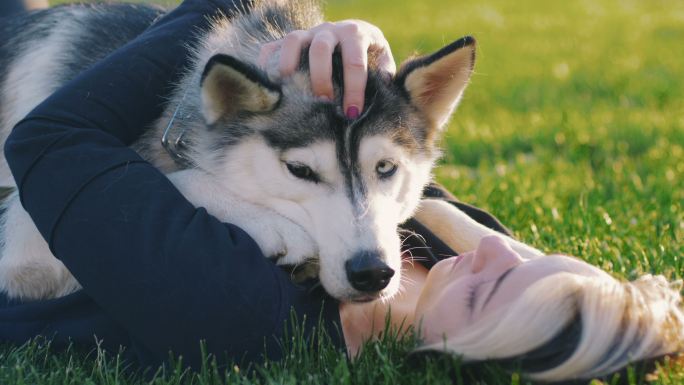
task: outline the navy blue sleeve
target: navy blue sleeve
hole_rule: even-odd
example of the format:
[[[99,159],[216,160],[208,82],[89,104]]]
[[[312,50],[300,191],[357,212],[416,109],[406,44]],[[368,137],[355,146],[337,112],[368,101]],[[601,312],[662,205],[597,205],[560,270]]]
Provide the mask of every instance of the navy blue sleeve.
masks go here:
[[[84,291],[81,290],[63,297],[47,300],[23,302],[15,299],[9,299],[0,292],[0,342],[20,345],[37,336],[48,338],[52,349],[65,350],[71,346],[87,353],[93,350],[98,345],[109,352],[117,353],[124,347],[128,347],[132,345],[131,339],[127,332],[106,313],[102,311]],[[126,359],[135,362],[140,356],[132,349],[126,349],[122,351]]]
[[[259,360],[265,348],[269,358],[278,358],[281,353],[277,339],[282,334],[292,308],[300,319],[307,318],[306,332],[311,333],[320,315],[334,342],[341,346],[338,307],[334,300],[291,283],[288,276],[264,257],[251,237],[235,225],[222,223],[202,209],[197,209],[182,196],[165,176],[127,147],[160,114],[167,87],[179,78],[190,54],[189,50],[197,31],[208,27],[207,17],[236,6],[230,1],[186,0],[181,6],[166,16],[138,38],[79,76],[46,100],[15,127],[5,146],[5,154],[19,189],[21,200],[55,255],[67,266],[93,300],[129,333],[145,364],[164,362],[170,351],[183,355],[185,363],[197,364],[200,358],[199,341],[205,340],[209,352],[224,357]]]

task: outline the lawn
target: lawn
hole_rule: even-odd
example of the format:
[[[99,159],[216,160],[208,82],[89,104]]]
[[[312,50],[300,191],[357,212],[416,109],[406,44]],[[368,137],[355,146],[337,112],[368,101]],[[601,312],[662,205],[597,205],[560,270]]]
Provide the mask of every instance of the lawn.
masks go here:
[[[684,65],[681,58],[684,39],[684,1],[585,0],[568,2],[488,0],[480,3],[433,0],[329,0],[326,7],[329,19],[364,18],[383,29],[399,61],[415,52],[428,53],[468,33],[479,40],[476,73],[443,141],[444,156],[435,177],[463,200],[493,212],[523,240],[549,252],[564,250],[629,280],[644,273],[659,273],[673,280],[684,277]],[[368,347],[357,363],[348,363],[340,352],[324,347],[318,353],[294,340],[291,354],[284,362],[267,364],[249,372],[237,367],[230,369],[226,383],[416,384],[448,383],[454,369],[462,382],[471,383],[467,372],[460,371],[457,360],[406,358],[413,343],[389,337]],[[127,376],[114,357],[55,353],[35,344],[20,349],[0,348],[0,384],[142,384],[150,381]],[[172,370],[151,381],[155,384],[214,384],[222,381],[210,364],[199,375]],[[483,383],[526,383],[521,378],[491,368],[480,374]],[[684,384],[684,369],[661,376],[654,384]]]

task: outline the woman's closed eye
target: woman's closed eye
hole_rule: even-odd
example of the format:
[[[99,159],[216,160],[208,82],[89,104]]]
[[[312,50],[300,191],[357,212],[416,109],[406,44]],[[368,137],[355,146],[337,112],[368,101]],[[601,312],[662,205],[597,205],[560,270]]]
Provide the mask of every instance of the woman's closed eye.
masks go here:
[[[467,305],[469,310],[471,314],[474,313],[476,305],[479,301],[482,296],[479,290],[485,283],[492,282],[490,281],[479,281],[469,287],[467,301]],[[517,266],[515,266],[510,268],[500,275],[496,280],[492,286],[491,290],[489,290],[481,307],[480,308],[480,312],[484,309],[487,304],[492,298],[504,280]]]
[[[468,290],[467,301],[467,307],[469,311],[471,314],[474,312],[475,306],[477,302],[478,296],[478,290],[483,284],[487,282],[488,281],[479,281],[469,286]]]

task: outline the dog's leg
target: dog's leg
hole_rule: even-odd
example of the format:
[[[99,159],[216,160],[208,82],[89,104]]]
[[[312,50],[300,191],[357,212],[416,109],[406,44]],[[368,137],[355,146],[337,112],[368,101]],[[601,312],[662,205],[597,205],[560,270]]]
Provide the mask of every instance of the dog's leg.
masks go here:
[[[429,229],[449,246],[457,252],[462,253],[476,249],[481,239],[486,236],[492,235],[496,235],[504,238],[515,251],[525,258],[534,258],[544,255],[541,251],[488,228],[478,223],[454,206],[443,200],[431,199],[423,199],[415,216],[415,218]]]
[[[197,207],[203,207],[212,215],[224,222],[236,225],[249,234],[256,242],[265,256],[277,260],[278,264],[289,265],[295,265],[318,258],[318,250],[317,246],[308,233],[300,226],[289,219],[268,208],[242,200],[233,196],[211,176],[200,170],[192,169],[172,173],[167,175],[172,182],[187,199]]]
[[[80,285],[61,262],[52,255],[46,242],[41,235],[28,214],[21,205],[17,194],[13,193],[4,203],[5,210],[0,228],[0,291],[5,293],[9,298],[30,299],[43,299],[63,296],[79,289]]]

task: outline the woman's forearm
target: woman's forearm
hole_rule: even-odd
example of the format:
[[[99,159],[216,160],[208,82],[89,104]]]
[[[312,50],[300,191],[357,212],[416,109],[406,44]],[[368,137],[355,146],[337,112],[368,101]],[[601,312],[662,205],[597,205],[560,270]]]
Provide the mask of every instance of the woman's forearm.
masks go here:
[[[426,226],[455,251],[459,253],[467,252],[475,249],[482,238],[492,235],[498,235],[505,239],[514,250],[527,259],[535,258],[544,255],[540,250],[516,240],[509,236],[495,231],[479,223],[467,214],[448,202],[436,199],[423,199],[415,218]]]

